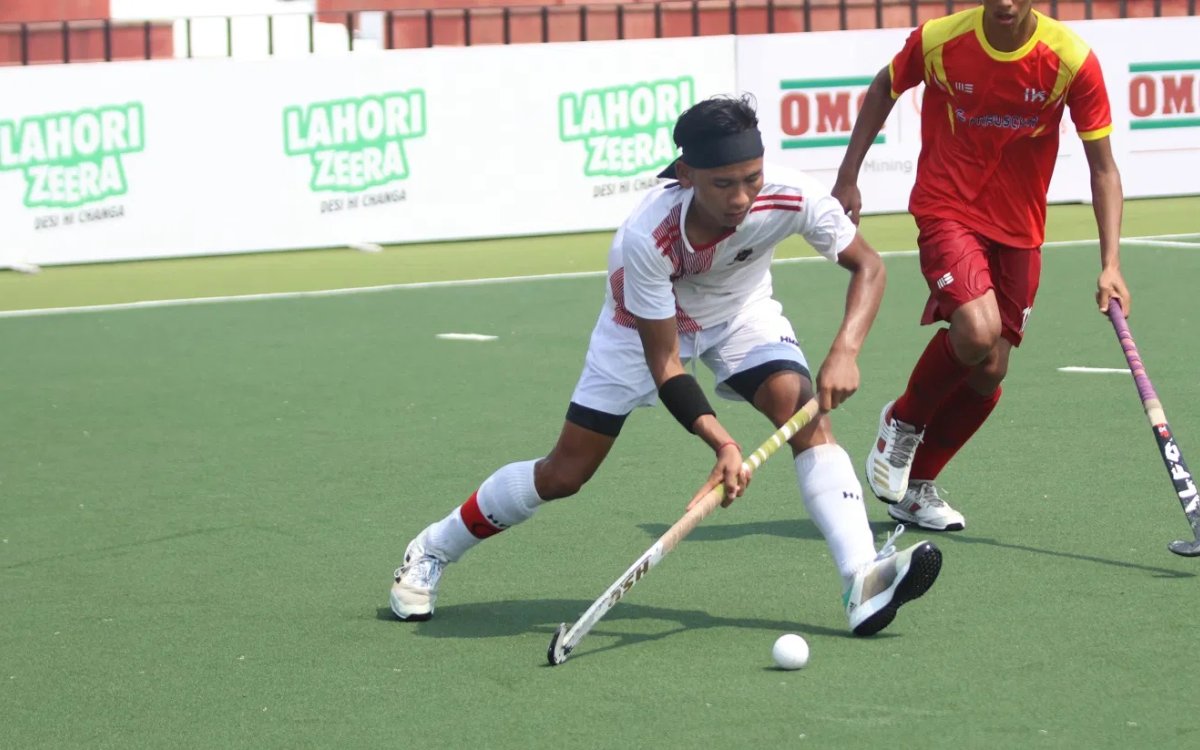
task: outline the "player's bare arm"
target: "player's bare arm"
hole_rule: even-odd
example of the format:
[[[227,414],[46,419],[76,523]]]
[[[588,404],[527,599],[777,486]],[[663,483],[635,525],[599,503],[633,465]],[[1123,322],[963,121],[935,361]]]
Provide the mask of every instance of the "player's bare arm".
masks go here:
[[[1130,294],[1120,270],[1119,241],[1123,207],[1123,194],[1120,175],[1112,153],[1109,137],[1083,141],[1090,172],[1092,197],[1099,238],[1102,269],[1097,282],[1096,300],[1101,313],[1106,313],[1111,297],[1118,298],[1126,315],[1130,313],[1131,305]]]
[[[870,147],[881,130],[894,105],[895,100],[892,95],[890,69],[884,66],[875,77],[868,88],[862,107],[855,122],[848,147],[844,156],[831,194],[838,199],[854,223],[858,224],[862,201],[860,191],[857,184],[860,168]]]
[[[676,394],[677,388],[699,388],[682,365],[675,317],[656,321],[635,317],[637,328],[647,363],[663,404],[679,419],[679,407],[670,402],[675,398],[684,398]],[[690,501],[689,506],[719,484],[724,483],[726,495],[723,505],[727,505],[742,494],[749,482],[749,473],[743,470],[741,448],[720,423],[710,408],[684,426],[705,441],[716,453],[716,461],[708,479]],[[674,383],[664,388],[670,380]]]
[[[817,376],[817,395],[821,410],[827,412],[837,407],[857,391],[860,381],[857,357],[878,311],[886,284],[886,271],[879,254],[857,233],[855,239],[838,255],[838,264],[852,273],[847,292],[845,312],[841,325]]]

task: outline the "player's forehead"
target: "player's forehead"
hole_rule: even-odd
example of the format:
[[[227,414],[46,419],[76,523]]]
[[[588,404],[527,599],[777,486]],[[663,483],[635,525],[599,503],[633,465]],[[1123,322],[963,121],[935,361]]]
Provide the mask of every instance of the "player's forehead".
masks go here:
[[[739,181],[749,179],[761,173],[763,168],[763,159],[759,157],[745,161],[713,168],[695,170],[699,176],[712,181],[721,180],[730,180]]]

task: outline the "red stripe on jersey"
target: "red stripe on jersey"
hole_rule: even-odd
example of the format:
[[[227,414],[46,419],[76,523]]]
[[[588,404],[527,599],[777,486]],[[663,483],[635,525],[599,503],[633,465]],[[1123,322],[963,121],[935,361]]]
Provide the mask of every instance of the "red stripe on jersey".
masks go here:
[[[778,210],[795,212],[799,212],[803,210],[803,206],[794,205],[762,204],[764,205],[756,205],[750,209],[749,213],[753,213],[758,211],[773,210]]]
[[[478,539],[485,539],[505,530],[495,524],[483,514],[478,505],[476,491],[460,508],[460,515],[468,531]]]
[[[615,310],[613,318],[614,322],[624,327],[634,329],[636,328],[636,319],[627,309],[624,304],[624,269],[620,268],[610,276],[609,281],[613,296]],[[701,330],[701,326],[681,309],[676,302],[675,309],[675,314],[678,333],[691,333]]]
[[[636,328],[636,323],[634,316],[624,307],[624,270],[622,266],[609,279],[610,286],[613,296],[615,307],[614,321],[621,326],[629,328]]]
[[[779,201],[786,201],[803,202],[803,196],[795,195],[778,194],[764,195],[760,195],[756,197],[754,202]]]
[[[665,255],[669,254],[672,248],[679,243],[681,237],[680,230],[680,223],[682,204],[676,204],[667,216],[652,232],[652,237],[659,250]]]
[[[684,245],[681,227],[682,204],[676,204],[651,234],[655,245],[672,263],[671,282],[683,276],[703,273],[710,270],[715,254],[715,246],[732,234],[732,230],[706,245],[693,248],[694,252],[689,252]],[[635,317],[624,307],[624,272],[622,267],[610,278],[616,310],[613,321],[631,329],[636,327]],[[675,312],[678,333],[692,333],[702,330],[700,324],[684,312],[676,301]]]
[[[694,333],[700,331],[701,327],[698,322],[693,319],[680,309],[677,303],[676,310],[677,333]]]

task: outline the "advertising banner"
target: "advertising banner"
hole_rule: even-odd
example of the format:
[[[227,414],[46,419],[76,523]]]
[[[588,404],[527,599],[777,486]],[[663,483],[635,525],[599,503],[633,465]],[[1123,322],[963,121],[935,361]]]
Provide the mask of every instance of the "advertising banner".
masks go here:
[[[769,164],[804,170],[831,186],[867,87],[905,41],[908,28],[860,31],[405,50],[266,60],[190,60],[0,68],[0,262],[51,264],[337,246],[363,242],[394,243],[605,230],[617,227],[675,154],[672,128],[681,111],[708,95],[750,92],[756,96]],[[1101,59],[1114,111],[1113,148],[1129,197],[1200,193],[1200,67],[1195,50],[1200,17],[1072,22]],[[863,164],[859,182],[867,212],[905,211],[920,148],[920,86],[902,95]],[[1085,201],[1091,197],[1086,159],[1069,117],[1064,118],[1058,163],[1050,191],[1051,201]]]
[[[4,228],[0,258],[45,264],[347,245],[352,242],[402,242],[586,231],[616,227],[675,154],[671,133],[678,114],[704,96],[735,92],[733,37],[435,49],[263,61],[206,60],[78,65],[0,71],[0,83],[10,93],[0,105],[0,212]]]
[[[1085,21],[1077,25],[1079,33],[1089,42],[1103,64],[1114,116],[1113,146],[1127,197],[1159,196],[1200,193],[1200,17]]]
[[[767,159],[809,173],[831,188],[868,86],[876,74],[902,46],[910,29],[885,29],[853,32],[738,36],[737,60],[739,88],[756,94]],[[919,96],[909,91],[901,97],[862,166],[860,181],[865,210],[878,212],[905,210],[915,171],[920,145]]]

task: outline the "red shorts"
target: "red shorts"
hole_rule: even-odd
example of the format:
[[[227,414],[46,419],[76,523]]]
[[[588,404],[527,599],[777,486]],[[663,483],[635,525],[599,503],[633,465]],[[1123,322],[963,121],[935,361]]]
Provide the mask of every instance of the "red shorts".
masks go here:
[[[1012,248],[989,239],[959,222],[947,219],[929,218],[917,220],[919,232],[918,243],[921,269],[931,292],[921,322],[925,325],[941,320],[949,320],[952,313],[962,305],[982,296],[990,289],[994,292],[1000,313],[1003,336],[1015,346],[1021,343],[1026,322],[1032,309],[1039,283],[1041,260],[1040,248]]]

